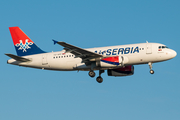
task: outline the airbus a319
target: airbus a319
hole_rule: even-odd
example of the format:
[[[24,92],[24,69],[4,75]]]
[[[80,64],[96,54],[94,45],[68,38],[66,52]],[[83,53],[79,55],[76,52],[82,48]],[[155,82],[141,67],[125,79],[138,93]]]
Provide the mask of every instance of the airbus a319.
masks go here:
[[[174,50],[170,49],[165,45],[158,43],[147,43],[149,42],[136,44],[121,45],[105,47],[92,48],[86,49],[81,48],[64,42],[53,40],[54,44],[58,44],[64,47],[63,51],[53,52],[46,52],[40,49],[19,27],[9,27],[12,38],[17,54],[18,55],[8,54],[4,54],[12,58],[7,61],[8,64],[10,64],[27,67],[42,69],[50,70],[65,71],[89,71],[88,73],[90,77],[95,77],[95,70],[99,70],[99,75],[96,79],[98,83],[102,83],[104,79],[100,76],[106,69],[108,76],[128,76],[134,74],[134,65],[144,64],[148,64],[150,69],[150,73],[154,75],[154,71],[152,69],[152,65],[153,63],[165,61],[173,58],[178,54]]]

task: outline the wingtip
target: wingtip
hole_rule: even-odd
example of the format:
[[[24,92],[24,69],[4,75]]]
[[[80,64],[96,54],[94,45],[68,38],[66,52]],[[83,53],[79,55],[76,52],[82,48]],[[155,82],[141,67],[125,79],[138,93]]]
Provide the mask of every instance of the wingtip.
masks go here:
[[[52,39],[52,41],[54,42],[54,46],[58,41]]]

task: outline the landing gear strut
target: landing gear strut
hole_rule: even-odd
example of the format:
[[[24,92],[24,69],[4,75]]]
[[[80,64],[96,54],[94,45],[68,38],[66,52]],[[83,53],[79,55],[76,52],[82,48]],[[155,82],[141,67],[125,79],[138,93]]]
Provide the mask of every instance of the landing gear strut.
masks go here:
[[[154,74],[154,70],[152,70],[152,62],[149,62],[148,64],[150,68],[150,73],[153,74]]]
[[[93,68],[97,65],[94,63],[91,64],[91,69],[88,74],[89,74],[90,77],[95,77],[95,71],[94,73]]]
[[[99,70],[99,75],[96,79],[96,80],[98,83],[102,83],[103,82],[103,78],[101,76],[102,73],[104,73],[104,70]]]

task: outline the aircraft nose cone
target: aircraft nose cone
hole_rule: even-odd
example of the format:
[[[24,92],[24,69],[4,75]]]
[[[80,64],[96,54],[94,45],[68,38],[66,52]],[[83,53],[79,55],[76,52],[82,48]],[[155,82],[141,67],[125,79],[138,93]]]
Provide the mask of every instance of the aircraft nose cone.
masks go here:
[[[176,51],[172,50],[171,55],[173,58],[177,55]]]

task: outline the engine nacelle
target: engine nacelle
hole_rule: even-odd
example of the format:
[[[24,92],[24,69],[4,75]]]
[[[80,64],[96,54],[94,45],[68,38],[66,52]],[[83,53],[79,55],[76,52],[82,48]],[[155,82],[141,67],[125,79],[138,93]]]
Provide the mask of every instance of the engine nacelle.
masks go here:
[[[126,66],[121,68],[115,69],[108,69],[107,72],[108,76],[129,76],[134,74],[134,66],[133,65],[131,66]]]
[[[113,56],[115,57],[110,57],[104,58],[97,62],[96,61],[96,66],[103,67],[111,67],[122,66],[126,63],[128,62],[128,58],[124,56]]]

